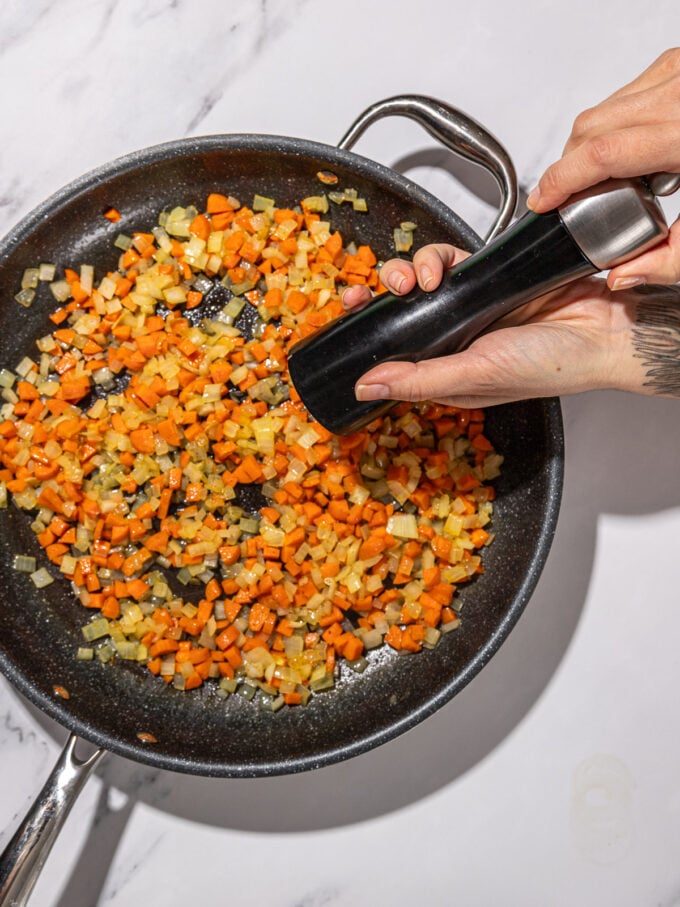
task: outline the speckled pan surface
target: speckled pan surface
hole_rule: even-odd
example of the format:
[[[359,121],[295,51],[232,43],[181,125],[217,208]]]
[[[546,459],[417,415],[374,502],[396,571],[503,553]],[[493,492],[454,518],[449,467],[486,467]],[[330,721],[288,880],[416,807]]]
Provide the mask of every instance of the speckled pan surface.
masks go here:
[[[187,695],[159,683],[141,668],[77,662],[74,657],[88,613],[78,604],[64,581],[37,592],[27,577],[12,570],[14,553],[40,553],[26,517],[12,506],[0,514],[0,669],[30,701],[77,734],[124,756],[168,769],[215,776],[258,776],[300,771],[348,758],[388,740],[420,722],[461,690],[495,653],[519,617],[534,588],[550,548],[559,509],[563,472],[563,435],[559,402],[549,399],[499,407],[488,411],[488,433],[507,461],[497,486],[496,541],[485,553],[486,572],[463,591],[463,624],[434,650],[402,657],[383,651],[372,653],[364,675],[343,674],[335,690],[314,697],[308,707],[267,713],[236,696],[222,702],[208,686]],[[117,233],[152,225],[163,207],[201,202],[209,191],[227,191],[246,200],[256,191],[286,205],[322,190],[315,173],[328,168],[368,200],[368,215],[333,207],[333,222],[346,236],[370,243],[381,257],[390,257],[393,226],[406,219],[418,224],[417,243],[447,240],[472,250],[480,246],[480,239],[437,199],[404,177],[359,155],[309,141],[271,136],[229,135],[179,141],[144,150],[99,168],[57,193],[19,224],[0,245],[0,366],[14,366],[23,355],[33,352],[35,339],[48,331],[47,314],[53,304],[44,287],[30,311],[12,302],[24,267],[51,260],[61,266],[89,262],[99,270],[113,266],[117,252],[110,246]],[[112,226],[100,215],[111,204],[123,211],[123,221]],[[67,702],[53,696],[54,684],[65,686],[72,696]],[[140,745],[137,732],[152,732],[158,743]]]

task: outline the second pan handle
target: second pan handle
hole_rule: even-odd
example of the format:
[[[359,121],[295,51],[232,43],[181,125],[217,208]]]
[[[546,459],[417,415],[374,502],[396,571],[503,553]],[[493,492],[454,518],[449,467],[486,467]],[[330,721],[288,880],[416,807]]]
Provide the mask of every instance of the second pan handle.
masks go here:
[[[56,839],[79,793],[105,751],[97,750],[85,760],[79,759],[74,752],[79,739],[75,735],[71,735],[47,781],[33,803],[27,815],[0,856],[0,907],[24,907]]]
[[[420,95],[401,95],[376,102],[360,114],[338,143],[338,148],[350,150],[370,125],[382,118],[392,116],[403,116],[415,121],[434,138],[454,153],[483,167],[493,176],[501,191],[501,202],[496,219],[486,237],[486,242],[492,240],[511,223],[517,205],[518,193],[516,172],[509,155],[501,143],[480,124],[468,115],[442,101]]]

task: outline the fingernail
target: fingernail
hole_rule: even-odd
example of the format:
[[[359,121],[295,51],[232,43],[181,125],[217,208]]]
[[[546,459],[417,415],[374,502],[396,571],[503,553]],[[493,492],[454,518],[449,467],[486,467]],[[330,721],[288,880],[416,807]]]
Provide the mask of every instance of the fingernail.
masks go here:
[[[612,291],[617,291],[634,287],[645,283],[645,278],[637,276],[635,277],[631,277],[617,278],[613,283],[611,287]]]
[[[533,209],[538,202],[540,198],[540,190],[538,186],[535,186],[530,192],[527,198],[526,204],[528,208],[532,208]]]
[[[358,384],[355,389],[355,395],[357,400],[362,401],[368,401],[385,399],[389,399],[389,389],[386,385],[380,384]]]
[[[397,293],[399,293],[404,282],[405,278],[402,274],[396,272],[390,275],[387,284],[390,289]]]
[[[428,266],[423,265],[419,270],[419,281],[422,287],[426,290],[428,290],[433,282],[434,278],[432,273]]]
[[[341,298],[341,302],[343,306],[345,309],[349,309],[350,307],[346,297],[348,292],[346,289],[342,294]]]

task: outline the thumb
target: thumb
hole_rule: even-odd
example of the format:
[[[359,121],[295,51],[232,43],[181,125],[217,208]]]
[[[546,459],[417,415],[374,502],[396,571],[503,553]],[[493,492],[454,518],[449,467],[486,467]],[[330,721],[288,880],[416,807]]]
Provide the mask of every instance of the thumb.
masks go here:
[[[644,283],[673,284],[680,281],[680,219],[671,226],[668,237],[662,243],[632,260],[612,269],[607,278],[608,286],[614,291],[628,288]]]
[[[361,401],[380,400],[398,400],[414,402],[428,400],[440,400],[451,395],[455,391],[456,396],[478,395],[489,391],[490,383],[488,374],[484,366],[484,358],[469,350],[454,355],[416,362],[390,362],[379,365],[360,378],[355,387],[356,398]]]

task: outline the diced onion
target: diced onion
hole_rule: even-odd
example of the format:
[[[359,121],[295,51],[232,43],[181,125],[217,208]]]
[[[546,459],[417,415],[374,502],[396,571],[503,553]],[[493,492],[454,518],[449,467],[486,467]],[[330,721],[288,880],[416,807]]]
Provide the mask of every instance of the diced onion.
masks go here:
[[[416,539],[419,537],[417,521],[415,515],[411,514],[396,513],[389,517],[386,528],[388,533],[399,538]]]
[[[137,658],[140,644],[135,641],[124,640],[115,642],[116,649],[119,656],[125,660],[136,660]]]
[[[50,263],[40,263],[38,270],[39,281],[45,282],[49,282],[53,281],[56,271],[55,265]]]
[[[310,196],[302,200],[302,207],[309,211],[319,213],[326,213],[328,210],[328,197],[325,193],[319,196]]]
[[[131,247],[132,243],[132,238],[124,234],[120,233],[117,236],[113,244],[116,248],[126,251]]]
[[[35,364],[32,359],[28,357],[24,357],[16,367],[15,371],[20,377],[25,378],[29,377],[30,372],[35,369]]]
[[[53,583],[54,579],[45,568],[40,568],[31,574],[30,577],[36,588],[41,589]]]
[[[400,253],[409,252],[413,245],[413,233],[400,227],[395,229],[393,232],[394,245],[395,251]]]
[[[33,574],[36,570],[36,561],[35,557],[22,555],[15,555],[13,563],[13,569],[20,572],[30,573]]]
[[[276,205],[274,199],[255,194],[253,199],[252,208],[254,212],[267,211],[271,209]]]
[[[463,529],[463,520],[461,517],[454,514],[450,514],[447,519],[444,525],[444,533],[454,538],[460,535]]]
[[[452,631],[456,629],[460,626],[460,621],[458,618],[454,618],[454,619],[448,622],[441,625],[439,629],[442,634],[445,634]]]
[[[93,288],[94,278],[94,269],[92,265],[82,264],[80,270],[80,283],[83,291],[89,295],[91,294]]]
[[[91,642],[108,635],[110,631],[108,619],[102,618],[98,618],[87,624],[82,627],[82,634],[86,641]]]
[[[21,290],[34,289],[38,286],[39,276],[39,268],[28,268],[23,273],[21,283]]]
[[[35,289],[27,288],[18,292],[14,297],[17,302],[22,306],[26,308],[31,306],[35,298]]]
[[[71,290],[67,280],[59,280],[49,284],[49,287],[52,294],[57,301],[62,303],[67,301],[71,296]]]

